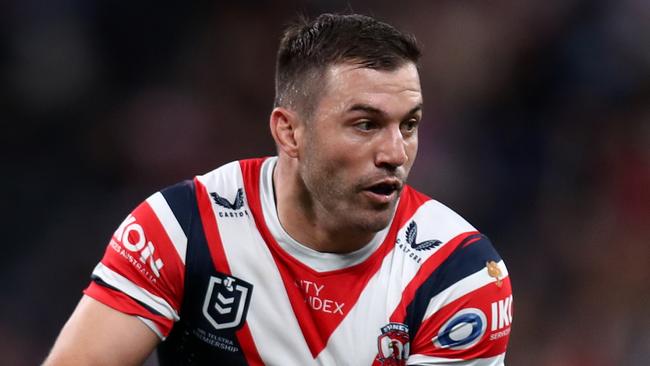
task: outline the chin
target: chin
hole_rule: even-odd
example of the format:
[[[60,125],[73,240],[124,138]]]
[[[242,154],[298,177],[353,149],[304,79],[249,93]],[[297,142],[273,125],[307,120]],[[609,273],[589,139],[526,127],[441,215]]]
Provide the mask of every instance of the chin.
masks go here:
[[[358,227],[362,230],[375,233],[380,231],[384,229],[391,223],[392,216],[392,210],[390,214],[386,213],[376,214],[369,217],[365,217],[357,221],[358,223]]]

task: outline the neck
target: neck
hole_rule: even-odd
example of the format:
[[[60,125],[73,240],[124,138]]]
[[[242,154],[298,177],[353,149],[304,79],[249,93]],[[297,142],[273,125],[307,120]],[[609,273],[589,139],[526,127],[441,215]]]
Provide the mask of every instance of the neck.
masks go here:
[[[320,252],[341,253],[352,252],[361,248],[372,240],[376,232],[366,232],[357,228],[347,226],[331,214],[316,201],[312,198],[300,177],[296,161],[280,154],[273,172],[273,180],[278,216],[280,223],[286,232],[294,239],[305,246]]]

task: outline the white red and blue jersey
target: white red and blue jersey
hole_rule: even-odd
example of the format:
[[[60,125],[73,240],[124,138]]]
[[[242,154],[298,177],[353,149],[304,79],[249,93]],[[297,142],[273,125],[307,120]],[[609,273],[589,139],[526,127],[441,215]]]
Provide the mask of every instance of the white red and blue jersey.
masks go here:
[[[136,208],[116,230],[101,261],[93,272],[93,280],[84,293],[124,313],[137,316],[163,340],[159,346],[159,361],[163,365],[223,364],[232,365],[385,365],[503,365],[512,321],[512,298],[510,281],[506,267],[488,239],[447,207],[406,185],[402,191],[391,223],[360,250],[345,254],[321,253],[301,245],[286,233],[278,220],[273,189],[272,173],[277,157],[232,162],[206,174],[155,193]]]

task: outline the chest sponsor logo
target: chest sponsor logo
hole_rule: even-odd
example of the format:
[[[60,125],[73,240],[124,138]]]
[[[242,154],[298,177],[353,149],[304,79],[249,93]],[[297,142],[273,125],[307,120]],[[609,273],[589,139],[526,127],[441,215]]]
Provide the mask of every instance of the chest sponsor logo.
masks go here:
[[[344,311],[345,303],[328,298],[325,297],[325,293],[321,293],[326,286],[313,281],[303,280],[297,280],[295,283],[298,288],[303,292],[305,300],[312,309],[316,311],[333,314],[345,315]]]
[[[210,192],[210,195],[216,205],[227,210],[218,210],[218,216],[222,218],[233,217],[240,217],[249,216],[248,210],[245,209],[241,210],[244,206],[244,193],[243,188],[238,188],[235,196],[232,202],[215,192]]]
[[[462,350],[470,348],[480,341],[486,330],[487,322],[485,314],[479,308],[465,308],[454,314],[440,329],[437,336],[432,339],[435,346],[439,348],[457,350]]]
[[[155,245],[147,239],[143,227],[136,222],[136,218],[130,213],[114,233],[114,237],[110,244],[113,249],[129,261],[139,270],[146,274],[150,281],[155,282],[160,276],[160,271],[164,264],[162,260],[155,255]]]
[[[378,361],[384,366],[404,366],[409,356],[410,350],[410,342],[408,330],[408,326],[401,323],[390,323],[381,328],[382,333],[378,338]]]
[[[253,285],[235,277],[222,274],[217,274],[217,276],[211,276],[208,284],[202,309],[203,315],[214,328],[218,330],[231,329],[239,329],[243,324],[245,320],[252,293]]]

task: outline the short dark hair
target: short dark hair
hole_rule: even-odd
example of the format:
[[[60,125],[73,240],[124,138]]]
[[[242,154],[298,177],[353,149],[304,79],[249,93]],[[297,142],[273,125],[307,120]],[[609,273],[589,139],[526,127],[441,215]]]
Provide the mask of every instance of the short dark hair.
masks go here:
[[[318,88],[328,66],[346,62],[358,63],[360,67],[392,71],[409,62],[417,64],[421,53],[415,39],[412,35],[401,32],[392,26],[368,16],[353,14],[346,15],[336,14],[323,14],[312,20],[302,17],[285,29],[278,50],[276,64],[275,106],[292,107],[308,118],[315,107],[318,96]]]

